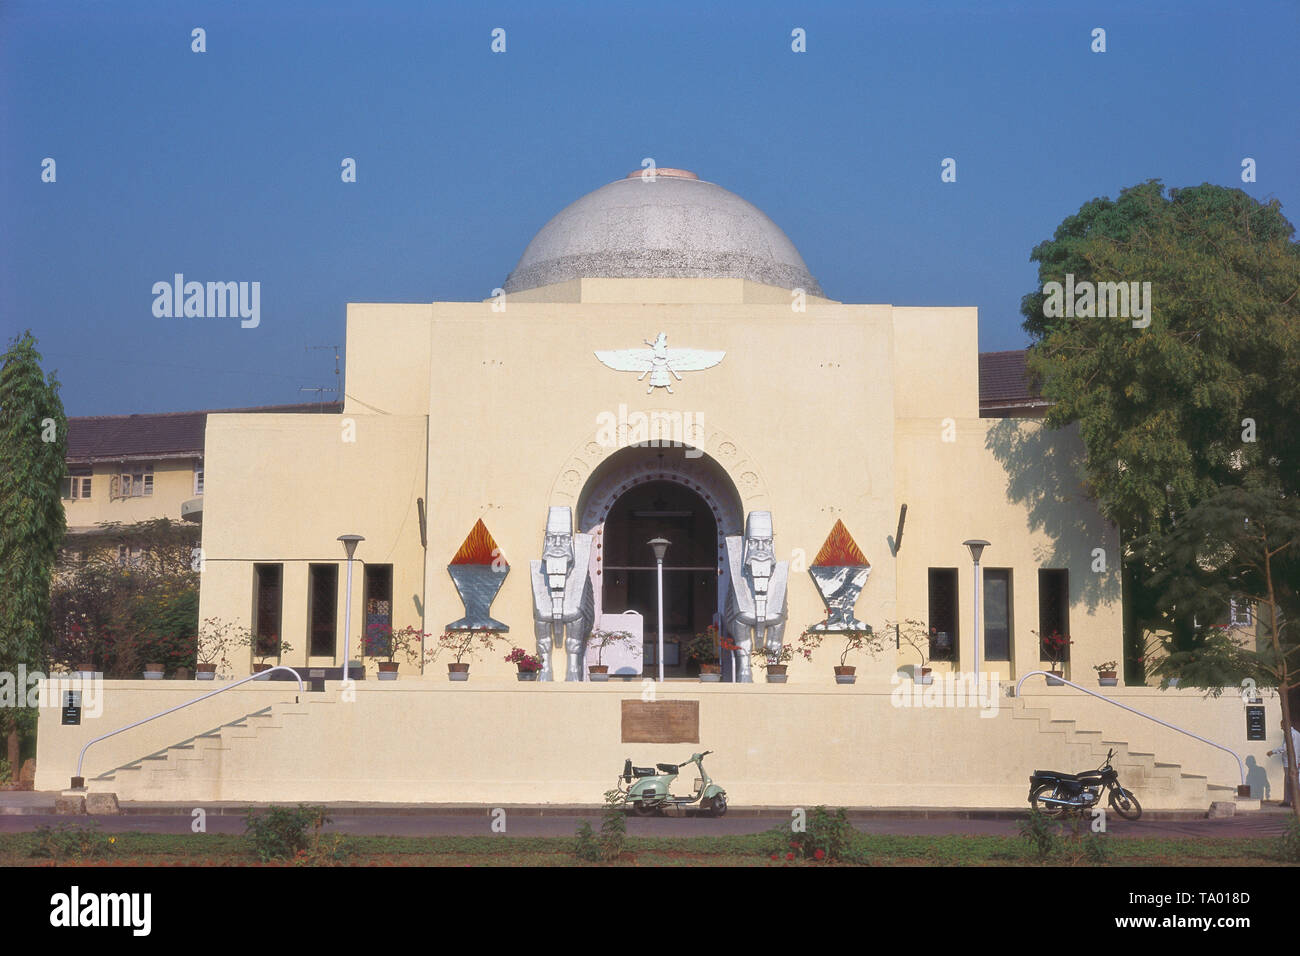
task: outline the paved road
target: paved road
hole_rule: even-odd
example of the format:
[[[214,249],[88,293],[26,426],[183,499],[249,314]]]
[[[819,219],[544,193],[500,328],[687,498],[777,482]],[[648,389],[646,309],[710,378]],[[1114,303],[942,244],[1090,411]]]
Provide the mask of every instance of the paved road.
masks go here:
[[[339,814],[328,829],[354,835],[433,836],[492,835],[490,815],[484,814]],[[1111,818],[1108,831],[1113,837],[1263,837],[1280,835],[1288,817],[1277,812],[1252,814],[1220,820],[1145,820],[1130,822]],[[756,833],[789,822],[789,816],[736,816],[715,819],[705,817],[628,819],[629,836],[675,837]],[[0,815],[0,833],[30,831],[41,825],[56,825],[97,819],[103,832],[191,833],[191,817],[172,813],[163,815],[135,814],[92,818],[38,814]],[[881,834],[948,835],[961,834],[1018,835],[1018,819],[892,818],[853,820],[858,831]],[[572,837],[582,818],[598,823],[598,815],[559,815],[513,814],[506,812],[506,836]],[[208,833],[242,834],[245,828],[241,815],[208,813],[205,826]]]

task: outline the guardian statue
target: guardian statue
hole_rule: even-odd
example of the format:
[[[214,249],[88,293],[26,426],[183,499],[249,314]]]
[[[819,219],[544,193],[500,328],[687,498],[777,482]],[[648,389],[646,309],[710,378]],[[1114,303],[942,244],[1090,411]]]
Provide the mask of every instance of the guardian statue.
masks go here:
[[[530,561],[534,603],[534,617],[537,651],[542,667],[537,679],[552,681],[552,647],[564,646],[567,658],[566,681],[582,681],[586,646],[594,621],[594,593],[589,574],[593,537],[587,534],[573,534],[572,513],[570,507],[550,507],[544,534],[543,559]]]
[[[728,536],[726,540],[729,584],[725,616],[726,632],[738,649],[734,651],[734,679],[738,682],[752,682],[750,657],[756,642],[760,651],[776,654],[782,648],[787,614],[786,598],[789,567],[788,562],[776,562],[774,554],[771,512],[755,511],[747,516],[744,536]]]

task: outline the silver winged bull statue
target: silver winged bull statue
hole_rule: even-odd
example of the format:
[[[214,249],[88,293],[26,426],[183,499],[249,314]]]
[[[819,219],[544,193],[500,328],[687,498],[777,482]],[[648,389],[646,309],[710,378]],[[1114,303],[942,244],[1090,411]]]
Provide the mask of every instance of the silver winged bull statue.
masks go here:
[[[744,536],[730,536],[726,538],[729,584],[725,615],[725,628],[736,646],[734,678],[737,682],[752,682],[750,659],[756,642],[760,651],[777,654],[782,647],[787,614],[786,599],[789,568],[788,562],[776,562],[774,556],[771,512],[755,511],[747,516]]]
[[[589,573],[593,539],[590,534],[573,534],[571,509],[567,507],[550,507],[544,537],[543,559],[530,561],[537,652],[542,665],[538,680],[552,681],[552,647],[559,647],[562,640],[567,656],[566,681],[581,681],[587,641],[594,623],[594,595]]]

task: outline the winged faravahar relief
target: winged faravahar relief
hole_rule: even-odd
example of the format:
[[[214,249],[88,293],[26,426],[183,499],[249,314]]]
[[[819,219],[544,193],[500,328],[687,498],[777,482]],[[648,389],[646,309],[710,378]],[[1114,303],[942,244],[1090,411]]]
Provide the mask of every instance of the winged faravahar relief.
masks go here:
[[[681,372],[704,370],[718,365],[724,359],[726,352],[684,348],[668,349],[666,333],[660,332],[653,343],[643,340],[648,349],[633,349],[596,351],[595,355],[606,367],[621,371],[640,372],[637,381],[643,380],[649,375],[647,395],[657,387],[663,387],[672,395],[672,380],[682,381]]]

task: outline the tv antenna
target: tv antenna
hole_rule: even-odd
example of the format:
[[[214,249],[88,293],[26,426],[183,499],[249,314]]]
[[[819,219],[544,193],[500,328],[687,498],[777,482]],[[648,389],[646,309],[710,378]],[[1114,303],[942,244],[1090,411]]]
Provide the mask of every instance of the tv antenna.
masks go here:
[[[317,385],[313,386],[300,386],[300,392],[313,392],[317,394],[317,402],[323,404],[322,393],[333,392],[336,396],[337,400],[341,405],[343,398],[341,371],[341,345],[328,345],[306,346],[305,351],[333,350],[335,365],[334,371],[335,377],[335,387]]]

